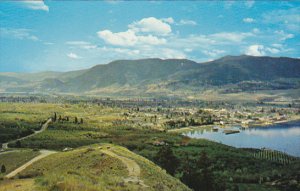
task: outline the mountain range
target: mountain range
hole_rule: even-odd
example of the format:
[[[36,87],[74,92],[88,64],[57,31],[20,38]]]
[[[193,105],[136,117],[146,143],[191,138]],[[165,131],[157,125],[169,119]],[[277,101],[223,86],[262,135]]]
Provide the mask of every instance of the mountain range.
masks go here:
[[[216,60],[207,62],[199,63],[191,60],[183,59],[160,59],[156,58],[135,60],[118,60],[105,64],[97,65],[89,69],[65,72],[16,73],[0,73],[0,92],[37,92],[60,93],[93,94],[94,95],[120,95],[129,96],[136,95],[140,96],[147,95],[181,94],[198,93],[210,89],[214,89],[222,93],[232,93],[250,91],[288,89],[296,89],[300,88],[300,59],[284,57],[258,57],[243,55],[239,56],[226,56]]]

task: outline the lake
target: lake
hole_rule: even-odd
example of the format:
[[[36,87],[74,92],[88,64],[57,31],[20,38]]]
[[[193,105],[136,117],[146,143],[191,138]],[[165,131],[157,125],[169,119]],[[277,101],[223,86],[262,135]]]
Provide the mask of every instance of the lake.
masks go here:
[[[294,121],[285,123],[277,124],[261,127],[253,127],[245,129],[240,131],[240,133],[226,135],[221,128],[218,132],[214,132],[211,130],[195,130],[183,134],[192,138],[203,138],[215,141],[224,144],[236,147],[243,148],[267,148],[280,151],[287,153],[291,155],[300,157],[300,121]],[[235,126],[229,129],[239,129],[241,126]]]

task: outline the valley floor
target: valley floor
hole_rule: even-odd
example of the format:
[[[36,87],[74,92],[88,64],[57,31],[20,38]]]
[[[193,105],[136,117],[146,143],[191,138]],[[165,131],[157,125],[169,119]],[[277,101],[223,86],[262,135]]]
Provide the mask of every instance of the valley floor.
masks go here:
[[[258,149],[239,149],[202,139],[197,140],[185,137],[169,126],[185,123],[208,122],[216,117],[211,109],[202,109],[198,111],[193,108],[146,107],[142,106],[130,107],[121,107],[82,103],[75,104],[27,103],[0,103],[0,117],[2,121],[0,125],[2,139],[10,143],[3,147],[7,151],[0,154],[0,165],[6,166],[6,171],[0,175],[0,190],[8,190],[12,188],[27,190],[29,187],[38,190],[154,190],[189,190],[188,186],[195,190],[207,190],[207,178],[211,179],[214,190],[249,190],[281,190],[287,187],[291,190],[299,188],[298,172],[300,168],[299,158],[287,163],[282,163],[282,155],[277,159],[276,153],[263,153]],[[210,175],[203,179],[203,170],[208,171]],[[277,110],[289,114],[294,110]],[[195,186],[194,182],[200,182],[199,186]],[[45,150],[54,150],[58,153],[50,151]],[[181,129],[188,129],[188,126]],[[15,177],[11,180],[6,179]]]

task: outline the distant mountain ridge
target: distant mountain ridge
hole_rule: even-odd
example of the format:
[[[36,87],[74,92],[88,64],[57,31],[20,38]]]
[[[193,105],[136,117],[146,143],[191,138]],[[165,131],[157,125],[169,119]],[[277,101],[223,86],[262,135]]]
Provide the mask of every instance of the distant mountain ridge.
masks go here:
[[[135,60],[118,60],[102,65],[97,65],[89,69],[76,71],[64,72],[47,72],[30,74],[6,73],[0,73],[0,89],[4,92],[58,92],[105,94],[139,94],[155,92],[168,92],[183,91],[200,92],[204,88],[225,87],[232,90],[243,91],[243,87],[246,83],[249,90],[256,89],[258,83],[260,89],[295,88],[299,88],[300,80],[300,59],[281,57],[258,57],[242,55],[240,56],[226,56],[210,62],[198,63],[194,61],[185,59],[160,59],[156,58]]]

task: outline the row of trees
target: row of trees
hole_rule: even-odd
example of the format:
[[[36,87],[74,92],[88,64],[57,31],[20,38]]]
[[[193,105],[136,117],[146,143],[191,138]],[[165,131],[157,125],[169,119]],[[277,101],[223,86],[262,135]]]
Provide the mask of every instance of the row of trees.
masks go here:
[[[254,157],[262,159],[268,160],[279,163],[284,164],[289,164],[295,160],[295,157],[290,156],[284,153],[277,151],[269,150],[265,149],[258,152],[254,153]]]
[[[54,116],[52,117],[52,121],[54,122],[58,121],[56,122],[62,122],[66,121],[69,122],[70,120],[68,116],[62,117],[60,114],[58,118],[57,119],[57,114],[58,113],[54,112]],[[76,124],[83,124],[83,118],[80,118],[80,120],[76,117],[74,117],[74,121],[72,121]]]

